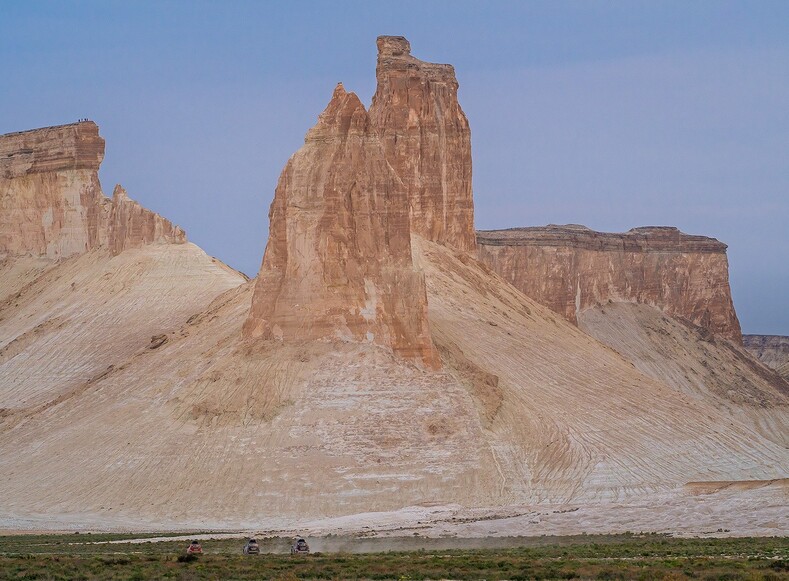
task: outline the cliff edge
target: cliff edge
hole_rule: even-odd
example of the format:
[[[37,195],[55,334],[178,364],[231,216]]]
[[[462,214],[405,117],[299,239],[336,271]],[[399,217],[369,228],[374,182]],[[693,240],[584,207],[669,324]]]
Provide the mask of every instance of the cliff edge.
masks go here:
[[[632,302],[654,305],[673,317],[683,318],[738,343],[742,342],[740,325],[734,308],[729,284],[726,245],[713,238],[686,234],[673,227],[641,227],[622,233],[601,233],[579,225],[551,226],[477,232],[479,258],[499,274],[526,294],[577,324],[579,313],[588,308],[610,302]]]
[[[105,141],[99,134],[98,126],[92,120],[71,124],[0,135],[0,231],[0,256],[38,256],[57,259],[84,253],[99,248],[109,248],[113,253],[151,243],[183,243],[187,241],[184,231],[167,220],[129,199],[124,190],[116,188],[116,194],[110,200],[103,194],[97,173],[104,156]]]

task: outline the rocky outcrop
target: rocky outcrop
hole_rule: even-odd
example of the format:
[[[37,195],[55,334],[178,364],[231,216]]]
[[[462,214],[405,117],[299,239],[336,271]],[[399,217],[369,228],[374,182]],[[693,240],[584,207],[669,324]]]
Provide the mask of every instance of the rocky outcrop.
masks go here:
[[[726,245],[712,238],[684,234],[675,228],[663,227],[636,228],[621,234],[599,233],[582,226],[557,226],[553,226],[477,232],[479,258],[499,274],[529,296],[575,323],[580,312],[592,306],[621,301],[641,303],[657,306],[669,315],[687,320],[737,342],[741,342],[741,329],[734,309],[729,285]]]
[[[104,140],[98,135],[98,128],[92,121],[15,133],[0,136],[0,251],[0,255],[32,255],[59,258],[81,253],[97,246],[103,196],[97,173],[104,154]]]
[[[155,213],[148,210],[129,198],[125,189],[116,184],[111,202],[106,205],[105,213],[108,217],[106,243],[113,253],[117,254],[129,248],[138,248],[146,244],[159,243],[167,243],[180,244],[186,242],[186,234],[180,227],[173,225],[170,221]]]
[[[166,220],[129,199],[125,192],[119,187],[111,200],[103,195],[98,176],[99,167],[104,155],[104,142],[95,123],[88,121],[73,124],[0,135],[0,256],[41,256],[58,259],[100,248],[109,248],[113,253],[150,243],[182,243],[186,241],[184,232]]]
[[[387,159],[404,183],[410,202],[412,231],[427,239],[465,250],[472,250],[476,247],[473,220],[471,141],[469,123],[458,102],[458,83],[452,65],[427,63],[410,55],[410,43],[401,36],[382,36],[378,38],[377,87],[370,109],[370,119],[382,141]]]
[[[411,254],[411,233],[467,252],[475,248],[471,178],[470,126],[457,100],[458,83],[452,66],[422,62],[410,55],[410,45],[404,37],[378,37],[377,88],[369,114],[357,97],[339,85],[317,125],[307,133],[304,147],[291,158],[281,176],[270,211],[270,233],[249,316],[244,327],[244,336],[286,339],[338,339],[370,342],[390,347],[397,354],[435,369],[441,364],[428,329],[424,277],[414,269]]]
[[[307,133],[304,146],[291,157],[280,177],[270,211],[269,239],[254,293],[251,310],[244,327],[244,336],[291,340],[332,339],[369,342],[390,347],[396,354],[434,368],[439,366],[439,359],[430,337],[427,320],[427,301],[423,275],[413,268],[408,197],[402,182],[389,164],[366,109],[355,94],[346,92],[340,83],[316,125]]]
[[[104,157],[104,140],[99,136],[98,127],[94,122],[88,121],[0,135],[0,177],[6,179],[17,178],[32,174],[81,169],[97,171]]]
[[[745,348],[749,351],[766,365],[777,371],[785,379],[789,380],[789,337],[772,335],[743,335],[743,341]]]

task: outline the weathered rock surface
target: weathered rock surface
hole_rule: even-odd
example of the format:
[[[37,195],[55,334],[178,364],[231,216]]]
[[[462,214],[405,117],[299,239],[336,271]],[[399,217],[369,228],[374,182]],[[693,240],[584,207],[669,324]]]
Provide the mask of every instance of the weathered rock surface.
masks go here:
[[[43,256],[55,259],[64,258],[106,246],[116,252],[150,243],[182,243],[186,241],[185,233],[167,220],[130,200],[122,188],[118,188],[111,201],[103,195],[98,177],[98,170],[104,155],[104,140],[99,136],[97,124],[91,121],[14,133],[0,136],[0,256]]]
[[[753,354],[766,365],[774,369],[783,377],[789,380],[789,337],[772,335],[743,335],[743,340],[745,348]]]
[[[395,353],[434,368],[441,365],[428,330],[426,294],[423,275],[415,270],[412,263],[408,196],[403,184],[387,161],[379,139],[359,98],[338,85],[327,108],[305,138],[305,145],[292,156],[281,175],[270,210],[270,234],[252,302],[250,314],[244,328],[245,336],[294,340],[331,339],[363,341],[391,347]]]
[[[104,140],[98,135],[98,127],[92,122],[74,124],[15,133],[0,136],[0,251],[0,255],[31,255],[58,258],[84,252],[97,246],[99,229],[102,218],[102,195],[97,173],[104,154]]]
[[[117,254],[129,248],[138,248],[146,244],[159,243],[181,244],[186,242],[186,233],[180,228],[158,214],[144,208],[140,204],[129,198],[125,189],[116,184],[110,204],[105,203],[105,210],[104,214],[107,218],[107,225],[106,229],[107,239],[106,243],[113,253]]]
[[[499,274],[526,294],[575,323],[583,310],[610,302],[636,302],[655,306],[672,316],[685,319],[739,343],[741,339],[741,330],[733,305],[729,284],[726,245],[712,238],[684,234],[675,228],[663,227],[635,228],[626,233],[614,234],[596,232],[582,226],[557,226],[553,226],[478,232],[479,258]]]
[[[457,99],[458,83],[452,65],[427,63],[411,56],[409,42],[400,36],[382,36],[378,38],[377,87],[370,109],[370,118],[382,140],[387,159],[405,185],[410,201],[412,231],[429,240],[449,245],[462,250],[473,250],[475,246],[472,188],[472,169],[470,127]]]
[[[7,179],[16,178],[38,173],[83,169],[97,171],[103,159],[105,142],[99,135],[96,123],[88,121],[0,135],[0,177]]]

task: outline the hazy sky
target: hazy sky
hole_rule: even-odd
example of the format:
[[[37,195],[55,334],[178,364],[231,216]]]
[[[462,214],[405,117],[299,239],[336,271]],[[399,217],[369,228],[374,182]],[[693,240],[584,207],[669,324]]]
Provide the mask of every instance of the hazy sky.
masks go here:
[[[194,2],[139,1],[47,2],[0,0],[0,133],[70,122],[85,116],[97,121],[108,146],[100,175],[105,193],[121,182],[132,197],[187,229],[188,237],[211,254],[252,276],[257,272],[267,238],[267,212],[280,171],[330,97],[338,80],[369,104],[375,87],[376,35],[406,35],[419,59],[455,64],[460,84],[460,99],[472,126],[476,227],[484,229],[553,223],[581,223],[598,230],[621,231],[640,225],[674,225],[689,233],[711,235],[729,244],[733,298],[745,332],[789,334],[789,1],[668,0],[605,2],[380,1]]]

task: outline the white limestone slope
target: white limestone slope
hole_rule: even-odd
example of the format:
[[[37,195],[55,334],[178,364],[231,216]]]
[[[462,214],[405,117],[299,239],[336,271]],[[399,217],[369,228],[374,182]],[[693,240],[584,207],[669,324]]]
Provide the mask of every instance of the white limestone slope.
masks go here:
[[[9,412],[31,413],[41,406],[51,405],[62,397],[67,397],[127,360],[132,354],[151,346],[152,336],[168,333],[184,324],[190,316],[202,311],[216,295],[245,281],[243,276],[210,257],[193,244],[156,244],[128,250],[114,257],[107,251],[94,251],[56,262],[32,257],[9,259],[0,264],[0,392],[0,407]]]
[[[649,495],[690,481],[775,479],[789,475],[789,453],[785,447],[760,435],[751,416],[719,408],[716,401],[693,397],[647,375],[617,353],[530,300],[476,262],[434,244],[421,245],[428,284],[431,330],[438,345],[455,344],[477,368],[497,376],[502,403],[486,435],[500,470],[501,497],[508,503],[527,498],[537,501],[609,501]],[[777,393],[765,406],[786,418],[787,395]]]
[[[614,349],[632,362],[639,371],[675,389],[679,393],[713,406],[725,415],[752,428],[765,438],[785,448],[789,448],[789,383],[773,370],[765,366],[744,348],[690,323],[683,323],[667,316],[654,307],[627,303],[613,303],[585,310],[579,317],[579,327]]]
[[[106,258],[86,256],[60,265],[21,297],[0,310],[0,330],[13,328],[28,341],[0,370],[0,484],[0,525],[45,514],[50,523],[88,522],[139,529],[254,527],[266,523],[396,510],[415,505],[454,504],[468,507],[639,504],[658,514],[667,498],[683,494],[686,482],[775,480],[789,474],[788,449],[761,434],[753,415],[718,406],[719,401],[685,393],[640,371],[627,359],[529,299],[467,255],[417,239],[414,260],[426,275],[431,332],[445,364],[443,372],[428,372],[403,362],[382,347],[346,342],[283,342],[241,339],[241,327],[250,307],[251,287],[207,258],[201,262],[178,254],[190,246],[170,246],[122,252],[108,271]],[[208,300],[221,289],[227,289],[202,310],[182,305],[198,295]],[[35,357],[51,370],[32,379],[25,370]],[[81,285],[90,285],[99,298],[79,301]],[[103,348],[108,342],[126,357],[110,361]],[[782,414],[783,394],[764,404]],[[165,333],[167,341],[151,350],[150,336]],[[167,310],[144,300],[152,295],[166,300]],[[58,316],[66,317],[39,331],[33,330]],[[97,362],[85,352],[93,341]],[[606,530],[605,522],[596,522],[594,530]],[[144,265],[167,263],[161,270]],[[622,530],[614,519],[609,530]],[[16,388],[10,376],[26,386]]]

